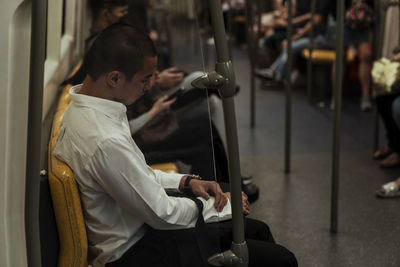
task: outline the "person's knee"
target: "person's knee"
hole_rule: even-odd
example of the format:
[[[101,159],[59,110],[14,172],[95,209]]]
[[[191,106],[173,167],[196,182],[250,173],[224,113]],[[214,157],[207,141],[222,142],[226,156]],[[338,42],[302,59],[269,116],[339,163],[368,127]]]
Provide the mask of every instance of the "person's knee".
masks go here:
[[[277,263],[278,266],[287,267],[297,267],[298,265],[297,259],[295,255],[295,254],[285,247],[284,247],[280,245],[276,245],[278,246],[280,250],[278,253],[279,256],[280,254],[279,260]]]
[[[369,62],[371,60],[372,54],[372,48],[370,44],[368,43],[361,43],[359,47],[359,58],[361,62]]]
[[[261,221],[253,219],[247,218],[246,219],[246,228],[245,230],[246,238],[249,238],[257,240],[267,241],[268,242],[275,243],[275,241],[269,226],[265,223]]]

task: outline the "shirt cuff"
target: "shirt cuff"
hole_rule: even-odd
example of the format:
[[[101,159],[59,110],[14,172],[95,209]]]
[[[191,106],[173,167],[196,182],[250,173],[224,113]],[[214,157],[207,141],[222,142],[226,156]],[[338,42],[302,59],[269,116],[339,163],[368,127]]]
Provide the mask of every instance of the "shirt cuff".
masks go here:
[[[179,191],[179,185],[182,178],[185,174],[173,173],[163,173],[162,181],[162,185],[164,189],[173,189]]]

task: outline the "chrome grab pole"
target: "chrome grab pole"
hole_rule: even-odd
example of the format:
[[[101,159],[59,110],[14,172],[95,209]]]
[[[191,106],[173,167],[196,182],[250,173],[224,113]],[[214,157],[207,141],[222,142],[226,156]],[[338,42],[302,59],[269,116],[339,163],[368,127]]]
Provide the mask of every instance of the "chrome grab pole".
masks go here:
[[[287,39],[287,45],[286,49],[287,53],[286,70],[286,98],[285,121],[285,164],[284,169],[285,173],[290,173],[291,144],[291,121],[292,99],[292,84],[290,75],[292,67],[292,32],[293,34],[292,25],[292,1],[290,0],[286,2],[288,2],[288,16]]]
[[[40,189],[41,143],[43,88],[46,32],[47,0],[37,0],[32,2],[31,46],[30,68],[29,89],[29,105],[27,146],[26,181],[25,219],[26,229],[26,236],[28,263],[29,266],[41,266],[40,238],[39,221],[39,194]]]
[[[383,13],[385,9],[385,5],[383,4],[381,5],[379,0],[374,0],[374,10],[376,10],[375,14],[374,37],[374,44],[375,54],[376,58],[380,58],[382,54],[382,45],[384,33],[384,29],[385,21]],[[378,150],[379,144],[379,131],[380,125],[379,116],[377,108],[376,103],[374,103],[373,110],[373,130],[372,137],[373,135],[372,145],[373,153]]]
[[[312,54],[313,48],[314,42],[313,44],[314,26],[314,18],[316,6],[316,0],[312,0],[311,3],[311,27],[309,33],[309,41],[310,39],[309,46],[309,55],[307,63],[307,90],[308,100],[310,104],[312,101],[312,91],[313,87],[312,72]]]
[[[248,50],[250,65],[250,125],[253,129],[255,125],[255,78],[254,71],[256,66],[255,61],[255,56],[254,47],[255,41],[253,24],[254,26],[253,11],[253,0],[246,0],[246,18],[247,38],[247,42]]]
[[[330,231],[333,233],[337,233],[338,225],[338,204],[339,182],[339,177],[340,145],[341,116],[342,81],[343,55],[343,47],[344,19],[344,0],[337,0],[337,19],[336,62],[336,71],[335,75],[336,83],[334,94],[335,92],[335,118],[333,132],[333,141],[332,164],[332,176],[331,199],[331,222]]]
[[[231,196],[233,231],[233,235],[231,249],[222,253],[214,255],[209,258],[209,263],[216,266],[229,266],[246,267],[248,264],[248,251],[246,242],[244,238],[244,221],[242,209],[241,178],[238,139],[234,102],[235,88],[235,76],[233,66],[229,57],[229,53],[224,24],[220,0],[209,0],[209,4],[212,26],[213,26],[217,60],[215,71],[204,75],[204,76],[192,82],[193,86],[199,88],[218,88],[222,100],[226,133],[228,156]]]

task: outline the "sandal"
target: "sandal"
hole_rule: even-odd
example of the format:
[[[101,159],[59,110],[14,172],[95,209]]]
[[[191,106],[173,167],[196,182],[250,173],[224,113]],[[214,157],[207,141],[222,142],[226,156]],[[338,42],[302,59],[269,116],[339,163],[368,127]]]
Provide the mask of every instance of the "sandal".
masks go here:
[[[391,153],[391,154],[384,159],[379,163],[380,167],[385,168],[390,168],[398,166],[400,166],[400,155],[398,153],[394,152]]]
[[[391,148],[389,146],[385,146],[384,148],[378,150],[373,154],[373,158],[376,159],[382,159],[386,157],[392,153],[393,152]]]
[[[393,198],[400,197],[400,192],[398,184],[397,185],[396,181],[392,181],[383,185],[382,186],[380,190],[376,192],[376,195],[381,198]]]

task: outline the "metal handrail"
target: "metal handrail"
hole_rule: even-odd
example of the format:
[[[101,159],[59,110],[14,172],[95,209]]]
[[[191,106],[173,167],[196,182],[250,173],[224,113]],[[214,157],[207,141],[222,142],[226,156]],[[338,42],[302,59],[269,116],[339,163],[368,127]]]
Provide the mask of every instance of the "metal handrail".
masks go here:
[[[291,122],[292,100],[292,84],[291,80],[290,75],[292,68],[292,37],[293,33],[292,16],[293,18],[292,9],[292,1],[288,1],[288,16],[287,39],[287,45],[286,50],[287,50],[286,73],[286,88],[285,93],[286,93],[285,116],[285,156],[284,154],[285,162],[284,167],[285,173],[290,173],[291,153]]]

